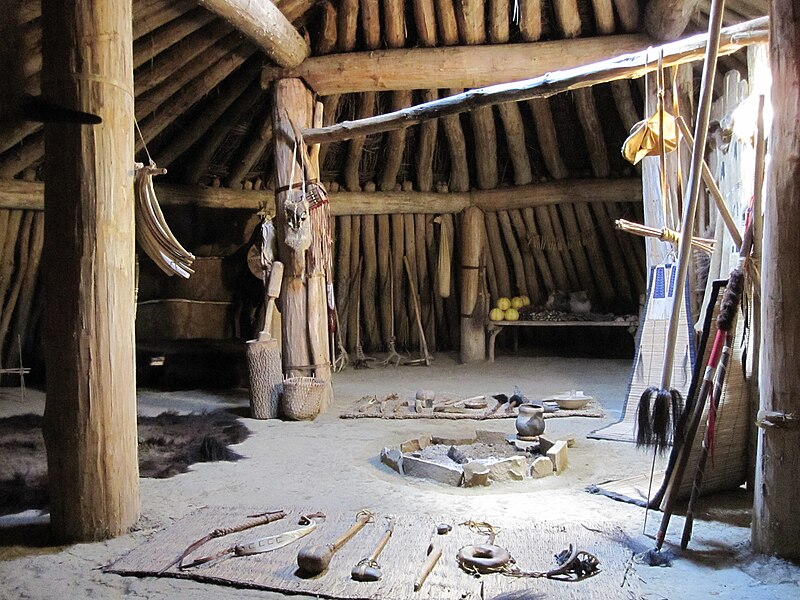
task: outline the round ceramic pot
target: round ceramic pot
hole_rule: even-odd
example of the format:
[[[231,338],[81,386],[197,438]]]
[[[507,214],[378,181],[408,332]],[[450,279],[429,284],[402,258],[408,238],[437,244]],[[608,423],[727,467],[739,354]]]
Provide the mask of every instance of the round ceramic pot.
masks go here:
[[[541,435],[545,429],[545,422],[543,416],[544,412],[543,408],[538,407],[528,404],[523,404],[519,406],[519,413],[515,423],[517,431],[519,436],[529,438]]]

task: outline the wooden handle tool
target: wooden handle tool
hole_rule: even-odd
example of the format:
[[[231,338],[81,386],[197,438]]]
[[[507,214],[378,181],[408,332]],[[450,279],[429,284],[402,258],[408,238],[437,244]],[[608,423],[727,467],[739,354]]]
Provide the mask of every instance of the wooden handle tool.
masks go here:
[[[273,262],[269,280],[266,291],[267,302],[266,304],[264,325],[263,329],[259,334],[258,341],[271,340],[271,327],[275,303],[275,299],[279,297],[282,283],[284,268],[283,263],[277,261]]]
[[[331,544],[327,545],[313,545],[302,548],[298,553],[297,562],[301,572],[311,576],[320,574],[327,569],[335,553],[340,549],[366,525],[373,517],[372,513],[365,511],[361,511],[357,516],[356,522],[341,536]]]
[[[442,548],[434,548],[434,544],[432,542],[427,549],[427,557],[417,578],[414,583],[414,591],[416,592],[420,590],[429,575],[441,557],[442,553]]]
[[[394,531],[394,519],[389,519],[386,530],[373,551],[370,556],[359,561],[356,566],[351,570],[351,578],[357,581],[367,582],[378,581],[382,576],[380,566],[377,562],[378,558],[388,542]]]

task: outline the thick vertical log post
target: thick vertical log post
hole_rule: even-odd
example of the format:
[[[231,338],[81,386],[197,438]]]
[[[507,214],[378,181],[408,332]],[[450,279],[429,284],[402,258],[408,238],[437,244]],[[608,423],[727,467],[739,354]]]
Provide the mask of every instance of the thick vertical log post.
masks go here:
[[[44,267],[46,286],[46,358],[48,369],[44,430],[48,459],[51,523],[54,536],[61,540],[88,541],[124,534],[137,520],[140,512],[138,475],[134,349],[134,273],[133,128],[132,21],[130,0],[111,3],[94,0],[43,0],[43,94],[65,106],[94,113],[104,120],[95,127],[56,123],[46,125],[46,162]]]
[[[800,559],[800,525],[795,508],[800,489],[800,382],[796,360],[800,347],[800,321],[797,314],[797,299],[800,292],[800,281],[796,276],[796,266],[800,256],[800,239],[797,235],[800,219],[800,134],[795,125],[800,117],[800,16],[795,0],[772,0],[770,8],[770,57],[773,75],[772,96],[774,115],[771,137],[771,160],[765,208],[762,271],[762,346],[760,378],[761,413],[791,415],[787,421],[762,416],[758,444],[752,542],[754,550],[788,559]]]
[[[279,247],[279,255],[285,266],[281,302],[284,375],[291,377],[309,375],[308,368],[310,364],[307,324],[307,305],[304,267],[306,258],[293,256],[294,252],[284,243],[287,227],[285,207],[288,190],[276,192],[276,221]],[[281,79],[275,83],[273,94],[273,125],[275,180],[277,190],[300,181],[302,169],[298,162],[292,170],[294,159],[294,133],[290,119],[299,127],[308,126],[312,120],[312,96],[301,79]],[[289,180],[294,170],[294,181]]]
[[[461,236],[462,276],[461,307],[461,342],[460,359],[463,364],[486,359],[486,351],[484,320],[487,307],[483,283],[482,256],[484,248],[484,214],[478,207],[469,207],[464,212]]]

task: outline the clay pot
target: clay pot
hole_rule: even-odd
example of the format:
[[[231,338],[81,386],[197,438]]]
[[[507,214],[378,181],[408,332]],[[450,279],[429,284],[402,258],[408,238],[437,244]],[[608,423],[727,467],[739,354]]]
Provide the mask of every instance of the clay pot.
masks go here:
[[[543,408],[538,407],[528,404],[523,404],[519,406],[519,413],[515,423],[519,438],[532,438],[541,435],[545,429],[545,422],[543,416],[544,412]]]

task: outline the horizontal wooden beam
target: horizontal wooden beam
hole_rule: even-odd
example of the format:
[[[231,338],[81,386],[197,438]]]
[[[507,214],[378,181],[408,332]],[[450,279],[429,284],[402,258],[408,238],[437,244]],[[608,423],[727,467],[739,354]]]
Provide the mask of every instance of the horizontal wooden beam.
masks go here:
[[[262,0],[255,2],[248,0],[199,0],[199,3],[226,20],[236,29],[251,40],[275,62],[284,67],[295,67],[303,62],[310,53],[308,44],[279,8],[271,0]]]
[[[536,77],[550,71],[570,68],[604,59],[611,55],[643,50],[654,43],[647,36],[636,34],[564,40],[495,45],[454,46],[433,48],[392,49],[334,54],[309,58],[294,70],[266,66],[262,72],[262,85],[267,89],[273,80],[286,77],[300,77],[319,95],[325,95],[371,91],[458,88],[473,88]]]
[[[636,178],[619,179],[602,179],[568,180],[461,193],[405,192],[339,192],[329,194],[331,211],[334,216],[373,214],[431,214],[458,213],[470,206],[476,206],[485,211],[495,211],[544,206],[552,204],[586,202],[642,202],[642,182]],[[232,190],[226,188],[165,184],[156,184],[155,188],[161,206],[191,205],[205,208],[257,210],[266,201],[268,210],[274,209],[274,197],[268,192]],[[44,183],[8,179],[0,181],[0,209],[44,210]]]
[[[408,108],[356,121],[346,121],[329,127],[304,129],[302,133],[307,144],[327,143],[409,127],[426,120],[460,113],[481,107],[545,97],[616,80],[640,77],[658,68],[656,59],[663,51],[663,63],[665,67],[704,59],[707,34],[700,34],[691,37],[641,51],[546,74],[522,81],[488,86]],[[720,38],[720,55],[730,54],[748,45],[765,42],[769,40],[768,18],[764,17],[723,29]],[[416,65],[419,71],[427,70],[425,65]],[[350,79],[352,74],[346,73],[341,79]],[[577,44],[579,39],[564,43]]]

